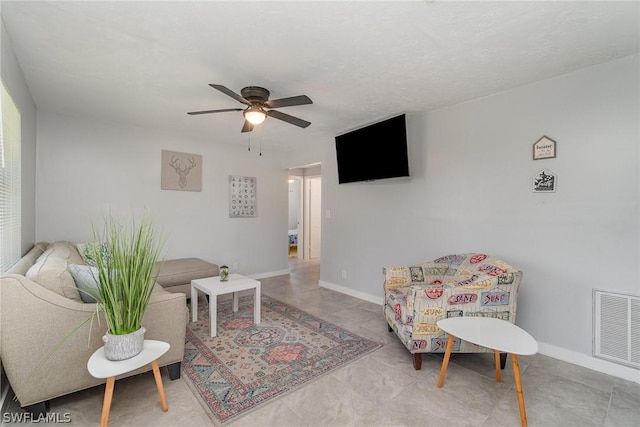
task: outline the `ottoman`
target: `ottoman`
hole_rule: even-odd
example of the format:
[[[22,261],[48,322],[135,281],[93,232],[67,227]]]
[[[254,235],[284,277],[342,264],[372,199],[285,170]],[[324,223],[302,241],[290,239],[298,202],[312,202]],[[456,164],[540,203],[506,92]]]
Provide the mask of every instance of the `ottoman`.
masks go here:
[[[157,278],[157,283],[163,287],[166,291],[182,293],[186,294],[187,298],[190,298],[191,280],[215,276],[219,275],[219,266],[198,258],[183,258],[179,259],[166,260],[158,263],[160,270],[159,274]]]

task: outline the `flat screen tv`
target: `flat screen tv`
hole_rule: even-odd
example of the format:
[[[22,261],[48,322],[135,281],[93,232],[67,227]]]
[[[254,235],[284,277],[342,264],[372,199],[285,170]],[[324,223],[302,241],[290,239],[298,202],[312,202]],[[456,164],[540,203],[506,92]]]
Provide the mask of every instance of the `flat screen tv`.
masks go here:
[[[337,160],[338,176],[339,184],[364,181],[368,181],[409,176],[406,124],[405,115],[402,114],[335,137]]]

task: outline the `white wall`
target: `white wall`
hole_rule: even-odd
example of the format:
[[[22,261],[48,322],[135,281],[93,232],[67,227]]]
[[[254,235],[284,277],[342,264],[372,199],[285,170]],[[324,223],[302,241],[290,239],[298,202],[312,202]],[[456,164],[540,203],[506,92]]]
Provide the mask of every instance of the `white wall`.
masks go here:
[[[141,212],[146,208],[167,235],[167,258],[196,257],[231,266],[238,264],[237,272],[248,274],[275,272],[288,269],[287,250],[288,192],[287,171],[279,165],[279,156],[264,150],[262,157],[255,151],[248,152],[246,146],[238,147],[188,139],[180,135],[103,121],[72,117],[38,111],[37,181],[37,240],[52,241],[63,239],[79,242],[90,240],[90,223],[100,224],[102,214],[111,210],[118,215]],[[203,155],[202,192],[160,190],[161,149]],[[257,218],[229,218],[228,175],[257,176],[258,214]]]
[[[21,207],[21,215],[22,253],[26,253],[33,245],[35,238],[35,164],[36,142],[36,108],[23,76],[22,71],[13,50],[10,38],[4,27],[4,23],[0,21],[1,56],[0,60],[2,80],[17,106],[21,116],[21,187],[22,192]]]
[[[321,282],[375,301],[382,301],[382,266],[418,264],[445,254],[479,251],[500,257],[525,272],[518,300],[518,323],[549,348],[589,357],[592,350],[592,288],[640,294],[639,129],[639,56],[635,55],[439,111],[408,115],[408,126],[411,179],[338,185],[334,145],[328,143],[322,160],[323,210],[331,209],[331,219],[323,218]],[[535,195],[531,190],[533,176],[545,167],[557,175],[557,193]],[[557,142],[557,158],[532,161],[532,144],[545,134]],[[340,278],[342,269],[347,271],[347,280]]]

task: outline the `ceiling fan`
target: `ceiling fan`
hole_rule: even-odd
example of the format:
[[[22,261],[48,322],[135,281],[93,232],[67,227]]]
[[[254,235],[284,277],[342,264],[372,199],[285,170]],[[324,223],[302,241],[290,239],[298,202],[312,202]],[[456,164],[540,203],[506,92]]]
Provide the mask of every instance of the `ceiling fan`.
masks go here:
[[[245,119],[241,132],[251,132],[255,126],[263,122],[267,116],[272,117],[303,128],[308,127],[311,123],[296,117],[271,109],[277,108],[309,104],[313,103],[311,99],[305,95],[301,95],[297,96],[273,100],[269,100],[270,92],[265,88],[254,86],[243,87],[240,95],[222,85],[214,84],[208,84],[212,87],[233,98],[239,102],[248,106],[247,108],[240,108],[209,110],[202,111],[188,112],[189,115],[194,115],[234,111],[243,111],[243,115]]]

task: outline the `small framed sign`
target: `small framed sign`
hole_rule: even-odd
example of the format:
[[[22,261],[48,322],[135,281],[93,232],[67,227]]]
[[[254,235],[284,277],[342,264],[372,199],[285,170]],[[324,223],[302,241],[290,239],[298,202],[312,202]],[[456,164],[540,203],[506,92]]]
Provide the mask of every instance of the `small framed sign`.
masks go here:
[[[556,191],[556,187],[557,183],[555,174],[554,174],[548,170],[544,169],[537,174],[533,179],[533,193],[551,193]]]
[[[162,164],[161,169],[161,190],[167,190],[190,191],[202,192],[202,155],[162,150],[161,153]]]
[[[556,142],[547,136],[543,136],[543,137],[533,144],[533,160],[537,160],[551,158],[556,158]]]
[[[229,175],[229,214],[230,218],[244,218],[257,217],[257,177],[233,176]]]

